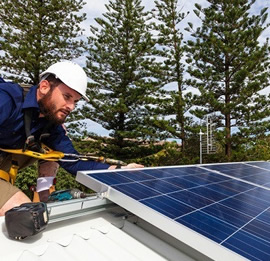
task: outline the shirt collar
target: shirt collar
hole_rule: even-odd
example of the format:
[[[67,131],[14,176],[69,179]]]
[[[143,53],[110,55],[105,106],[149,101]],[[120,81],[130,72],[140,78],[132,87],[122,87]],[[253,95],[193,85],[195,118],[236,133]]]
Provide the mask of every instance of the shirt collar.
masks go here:
[[[39,106],[37,100],[37,86],[32,86],[34,87],[31,87],[26,96],[23,103],[22,109],[33,108],[39,110]]]

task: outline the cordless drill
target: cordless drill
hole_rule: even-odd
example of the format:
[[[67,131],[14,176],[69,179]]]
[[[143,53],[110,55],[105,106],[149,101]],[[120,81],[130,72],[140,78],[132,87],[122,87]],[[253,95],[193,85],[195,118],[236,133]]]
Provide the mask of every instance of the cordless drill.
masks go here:
[[[76,189],[71,189],[56,191],[52,192],[49,197],[48,202],[52,202],[68,200],[73,199],[85,198],[89,196],[91,196],[91,194],[85,193],[81,191],[80,190],[75,188]]]

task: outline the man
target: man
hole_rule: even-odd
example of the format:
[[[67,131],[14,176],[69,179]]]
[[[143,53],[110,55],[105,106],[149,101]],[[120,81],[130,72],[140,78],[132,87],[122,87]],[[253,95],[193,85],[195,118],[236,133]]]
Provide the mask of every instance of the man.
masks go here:
[[[81,67],[74,63],[67,61],[62,61],[52,65],[40,75],[40,82],[38,86],[33,86],[24,98],[23,90],[18,84],[12,83],[8,83],[0,79],[0,148],[9,149],[26,149],[30,146],[38,147],[40,141],[55,151],[60,151],[66,153],[77,153],[65,132],[63,125],[67,117],[82,97],[87,101],[86,93],[87,83],[87,76]],[[5,180],[0,179],[0,215],[4,215],[6,211],[23,203],[30,202],[30,200],[25,194]],[[39,178],[37,182],[37,190],[41,196],[48,196],[48,190],[52,184],[53,176],[55,176],[58,166],[56,162],[41,162],[39,165]],[[106,164],[90,161],[79,161],[75,162],[60,162],[61,167],[74,175],[79,170],[108,169],[113,169],[117,167]],[[16,162],[20,169],[33,163],[35,159],[28,156],[11,154],[0,151],[0,169],[8,172],[11,166],[12,160]],[[142,165],[131,163],[124,168],[134,168],[143,167]]]

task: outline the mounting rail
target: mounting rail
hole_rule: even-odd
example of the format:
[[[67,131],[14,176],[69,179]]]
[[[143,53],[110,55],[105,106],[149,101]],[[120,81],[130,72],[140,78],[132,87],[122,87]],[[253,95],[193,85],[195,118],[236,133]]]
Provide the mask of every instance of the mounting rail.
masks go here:
[[[61,221],[90,214],[102,211],[112,207],[115,207],[117,205],[107,199],[103,198],[100,198],[97,194],[92,194],[94,195],[83,199],[75,199],[58,202],[49,203],[48,202],[47,207],[49,214],[49,223],[52,223]]]

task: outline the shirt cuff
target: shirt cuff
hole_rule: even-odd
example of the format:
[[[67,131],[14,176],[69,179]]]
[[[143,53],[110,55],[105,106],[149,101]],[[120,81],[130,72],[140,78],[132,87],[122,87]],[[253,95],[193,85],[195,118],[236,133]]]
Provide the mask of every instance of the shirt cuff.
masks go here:
[[[52,185],[53,185],[54,177],[42,177],[37,179],[37,184],[36,191],[38,192],[46,190],[49,190]]]

